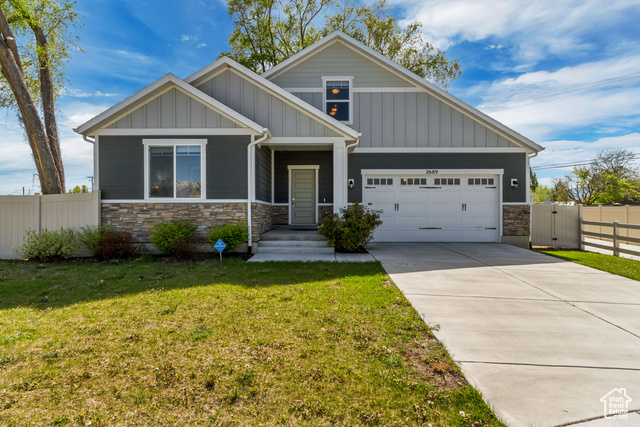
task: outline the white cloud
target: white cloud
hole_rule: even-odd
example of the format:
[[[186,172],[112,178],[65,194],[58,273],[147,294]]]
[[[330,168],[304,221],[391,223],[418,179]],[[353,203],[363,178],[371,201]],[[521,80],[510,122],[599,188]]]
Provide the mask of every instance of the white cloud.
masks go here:
[[[406,9],[405,16],[411,16],[404,22],[419,21],[423,24],[423,32],[426,38],[436,46],[445,49],[461,41],[478,41],[492,37],[503,38],[514,47],[513,53],[521,64],[533,64],[546,57],[548,53],[574,55],[596,48],[590,43],[585,41],[584,35],[592,32],[594,28],[606,28],[640,9],[640,4],[635,0],[536,0],[396,0],[391,3]]]
[[[478,107],[499,121],[535,140],[547,139],[559,131],[591,129],[596,133],[612,132],[617,133],[632,126],[640,124],[640,72],[640,54],[621,58],[585,63],[570,67],[565,67],[556,71],[540,71],[525,73],[516,78],[510,78],[493,82],[487,85],[480,85],[467,89],[465,93],[480,96],[483,101]]]
[[[205,43],[201,43],[196,46],[198,48],[202,48],[207,46],[207,44]]]
[[[77,185],[85,185],[90,186],[90,181],[87,177],[93,175],[93,145],[83,140],[81,136],[74,133],[72,129],[85,122],[110,106],[111,105],[93,105],[86,102],[79,102],[65,103],[62,107],[65,113],[58,115],[58,125],[61,144],[61,148],[67,188],[72,188]],[[22,194],[23,186],[26,193],[40,192],[38,178],[33,186],[33,174],[37,173],[30,148],[24,137],[22,129],[15,118],[8,116],[0,124],[0,132],[3,136],[2,143],[2,156],[0,156],[0,195],[9,194]]]
[[[111,97],[118,96],[118,94],[112,93],[104,93],[100,91],[90,92],[84,92],[80,90],[76,89],[66,89],[62,95],[74,98],[83,98],[106,97]]]
[[[183,42],[193,41],[196,42],[198,41],[198,37],[194,35],[192,35],[182,34],[180,37],[180,41]]]

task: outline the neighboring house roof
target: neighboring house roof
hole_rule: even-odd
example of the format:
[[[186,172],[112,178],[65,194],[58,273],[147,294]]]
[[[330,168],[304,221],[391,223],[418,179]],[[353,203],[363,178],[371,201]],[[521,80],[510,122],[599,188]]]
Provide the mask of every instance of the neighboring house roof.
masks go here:
[[[184,81],[191,85],[196,86],[219,73],[227,69],[232,69],[257,86],[277,97],[287,103],[342,135],[352,140],[356,140],[361,136],[357,131],[326,114],[280,87],[227,57],[222,57],[216,61],[187,77]]]
[[[335,31],[327,36],[268,70],[261,75],[266,79],[272,79],[281,74],[334,43],[340,42],[358,53],[367,57],[393,73],[424,89],[430,94],[464,114],[470,116],[501,133],[514,139],[517,144],[536,152],[544,150],[544,148],[527,138],[473,107],[467,104],[421,77],[402,67],[388,58],[340,31]]]
[[[180,79],[172,74],[168,74],[161,78],[83,124],[77,127],[74,131],[85,136],[91,136],[99,129],[104,128],[148,102],[161,95],[170,89],[175,88],[195,99],[214,110],[241,127],[250,129],[257,134],[264,134],[267,130],[262,126],[241,115],[237,112]]]

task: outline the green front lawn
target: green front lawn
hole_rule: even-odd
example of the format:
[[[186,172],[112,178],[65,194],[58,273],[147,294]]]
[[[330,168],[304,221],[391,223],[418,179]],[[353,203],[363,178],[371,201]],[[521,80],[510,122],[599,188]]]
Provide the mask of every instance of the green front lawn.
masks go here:
[[[191,262],[137,262],[126,264],[95,264],[84,262],[44,263],[0,261],[0,425],[83,425],[102,426],[125,425],[410,425],[457,426],[501,425],[473,388],[468,385],[443,348],[397,288],[388,279],[378,264],[298,263],[249,264],[239,260],[211,261]]]
[[[640,281],[640,261],[637,261],[625,258],[602,254],[589,252],[556,250],[539,250],[538,252],[594,268]]]

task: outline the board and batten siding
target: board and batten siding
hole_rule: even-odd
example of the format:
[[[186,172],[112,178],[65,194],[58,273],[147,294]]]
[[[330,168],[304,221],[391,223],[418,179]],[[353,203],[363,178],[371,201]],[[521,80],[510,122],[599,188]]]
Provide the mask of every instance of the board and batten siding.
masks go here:
[[[363,194],[362,189],[362,169],[392,169],[396,170],[409,169],[468,169],[504,169],[502,185],[503,191],[502,198],[503,202],[519,203],[528,204],[529,191],[526,185],[526,175],[527,171],[526,164],[526,153],[412,153],[408,154],[400,153],[386,153],[382,154],[370,153],[353,153],[349,155],[348,172],[348,177],[354,179],[355,183],[354,188],[348,190],[348,202],[362,201]],[[517,189],[511,188],[510,183],[511,179],[517,179],[520,185]]]
[[[148,135],[150,136],[101,136],[98,143],[99,153],[99,180],[102,193],[102,200],[144,200],[144,152],[143,139],[156,139],[160,140],[167,137]],[[207,199],[247,199],[247,146],[250,141],[250,136],[214,136],[202,137],[189,136],[180,139],[207,139],[206,154],[206,169]]]
[[[179,128],[238,128],[238,125],[196,99],[195,99],[176,89],[172,89],[146,103],[106,128],[113,129],[147,129],[168,128],[172,129]]]
[[[231,71],[225,71],[197,86],[198,89],[251,120],[269,129],[273,137],[336,137],[341,135],[301,111],[292,104],[286,102]]]
[[[491,147],[495,148],[518,147],[515,143],[506,139],[483,124],[463,114],[441,101],[425,92],[354,92],[353,123],[350,127],[362,133],[358,146],[362,148],[389,147],[443,148],[455,147],[460,148]],[[292,92],[298,97],[317,108],[322,110],[322,92]]]
[[[386,69],[370,59],[345,45],[341,41],[337,41],[323,49],[287,70],[270,78],[271,81],[281,87],[288,88],[322,88],[322,77],[337,76],[354,76],[354,86],[359,87],[412,87],[411,83]]]
[[[333,203],[333,151],[276,151],[274,161],[274,183],[275,203],[288,203],[289,189],[289,165],[319,165],[318,176],[318,203]]]

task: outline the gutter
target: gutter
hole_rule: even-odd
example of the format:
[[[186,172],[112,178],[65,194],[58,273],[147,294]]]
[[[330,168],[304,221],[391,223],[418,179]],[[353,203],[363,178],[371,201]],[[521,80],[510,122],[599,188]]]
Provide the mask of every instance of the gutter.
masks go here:
[[[248,173],[247,214],[248,236],[248,247],[252,249],[252,210],[253,192],[255,184],[254,176],[255,170],[255,156],[252,156],[253,148],[262,142],[271,137],[271,134],[268,128],[263,128],[263,133],[260,138],[250,143],[247,147],[247,164],[248,168],[247,173]]]

